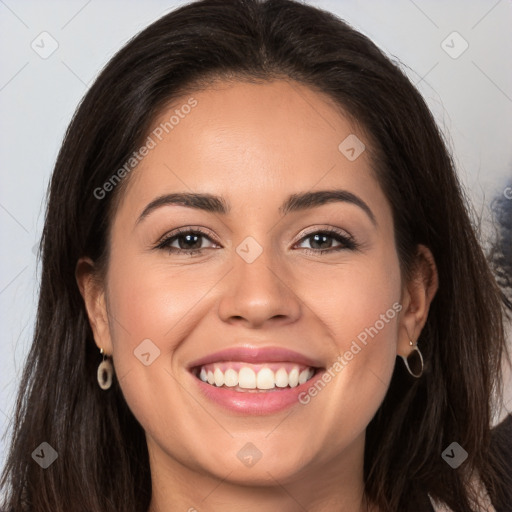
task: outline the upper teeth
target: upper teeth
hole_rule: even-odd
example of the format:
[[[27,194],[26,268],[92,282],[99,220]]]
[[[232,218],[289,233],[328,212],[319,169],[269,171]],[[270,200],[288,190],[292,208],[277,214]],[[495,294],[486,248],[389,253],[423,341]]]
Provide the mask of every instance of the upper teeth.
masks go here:
[[[293,366],[289,372],[284,366],[274,371],[267,366],[255,371],[250,365],[242,365],[238,370],[231,367],[223,370],[216,365],[207,365],[207,368],[201,367],[199,374],[199,378],[203,381],[219,387],[224,385],[228,387],[234,387],[238,386],[245,389],[257,389],[264,390],[277,388],[294,387],[307,381],[314,375],[314,368],[308,368],[302,369],[298,366]]]

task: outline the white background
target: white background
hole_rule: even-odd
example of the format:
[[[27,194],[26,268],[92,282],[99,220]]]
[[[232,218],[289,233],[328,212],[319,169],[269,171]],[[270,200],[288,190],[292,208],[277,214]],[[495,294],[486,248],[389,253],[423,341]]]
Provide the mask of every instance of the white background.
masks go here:
[[[16,388],[33,331],[38,287],[38,269],[34,248],[42,229],[46,188],[64,132],[79,101],[109,58],[129,39],[153,21],[183,2],[157,0],[145,1],[84,0],[76,1],[30,1],[0,0],[0,39],[2,51],[0,74],[1,137],[0,240],[0,435],[7,427],[12,413]],[[506,182],[512,175],[512,74],[510,65],[512,53],[512,3],[506,0],[470,1],[399,0],[395,1],[315,0],[308,3],[331,10],[368,36],[389,54],[401,61],[408,75],[426,98],[446,136],[455,156],[459,173],[478,214],[487,217],[489,201],[495,196],[503,194]],[[455,60],[445,52],[440,44],[456,30],[470,46]],[[58,43],[57,51],[43,60],[31,47],[33,40],[41,46],[39,35],[46,30]],[[7,443],[6,438],[0,442],[0,469],[4,462]],[[447,41],[457,51],[462,41],[452,38]]]

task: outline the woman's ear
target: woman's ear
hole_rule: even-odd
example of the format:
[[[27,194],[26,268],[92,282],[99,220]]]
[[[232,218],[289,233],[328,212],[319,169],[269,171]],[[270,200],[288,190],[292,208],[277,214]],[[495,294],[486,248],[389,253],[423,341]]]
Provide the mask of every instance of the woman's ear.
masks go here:
[[[397,352],[399,356],[407,357],[411,351],[410,341],[412,341],[414,346],[427,320],[430,305],[438,289],[438,275],[436,263],[430,249],[423,245],[418,245],[417,253],[413,265],[413,272],[409,281],[405,283],[402,293],[402,302],[403,308],[400,317]]]
[[[76,266],[75,273],[76,280],[86,308],[90,324],[94,337],[96,345],[104,350],[105,354],[111,355],[113,351],[110,334],[105,292],[105,284],[98,279],[97,273],[93,261],[89,258],[84,257],[79,259]]]

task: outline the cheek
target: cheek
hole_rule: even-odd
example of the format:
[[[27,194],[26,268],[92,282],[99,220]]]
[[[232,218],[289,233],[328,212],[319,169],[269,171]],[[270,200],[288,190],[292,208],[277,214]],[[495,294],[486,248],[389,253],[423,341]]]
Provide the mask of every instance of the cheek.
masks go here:
[[[396,326],[398,315],[392,304],[399,303],[401,295],[401,279],[399,263],[393,246],[389,247],[382,243],[382,249],[378,248],[366,254],[357,256],[340,265],[324,265],[296,274],[294,280],[301,288],[297,289],[297,293],[327,328],[328,334],[335,343],[338,351],[343,352],[349,349],[352,340],[360,334],[363,342],[365,337],[366,328],[375,333],[373,328],[377,322],[378,337],[393,345],[396,341]]]
[[[347,311],[346,321],[339,325],[339,335],[336,339],[337,354],[330,363],[321,381],[315,383],[300,398],[301,403],[308,409],[310,417],[322,417],[322,426],[317,427],[316,435],[320,445],[326,440],[330,448],[329,453],[338,453],[357,439],[365,430],[381,404],[387,392],[396,361],[397,316],[395,309],[389,304],[373,311]],[[380,314],[384,315],[385,320],[381,319]]]
[[[329,280],[324,276],[325,285],[321,294],[317,288],[313,295],[309,294],[309,300],[317,304],[316,314],[328,328],[331,353],[335,353],[328,369],[330,375],[325,377],[325,387],[331,390],[324,392],[322,383],[303,400],[325,419],[325,424],[337,425],[342,417],[346,428],[345,434],[354,438],[364,430],[383,400],[388,388],[396,360],[396,349],[400,311],[401,283],[400,268],[395,252],[385,248],[379,255],[345,269],[340,268],[336,273],[331,268]]]
[[[179,429],[169,410],[184,410],[187,404],[181,400],[183,394],[172,392],[179,387],[176,378],[174,354],[181,341],[199,320],[194,306],[204,297],[207,279],[202,286],[196,273],[173,269],[163,265],[149,265],[137,256],[123,262],[118,256],[115,266],[109,272],[109,323],[113,346],[115,374],[129,408],[147,433],[152,434],[154,429],[165,433],[168,438],[179,437]]]
[[[109,275],[109,302],[111,315],[113,319],[111,331],[114,335],[114,348],[125,351],[128,345],[141,343],[145,339],[150,338],[162,351],[172,351],[184,324],[195,315],[194,305],[198,303],[208,288],[208,281],[204,274],[186,266],[178,268],[167,265],[165,261],[150,264],[141,257],[136,256],[125,262],[119,262]]]
[[[143,419],[147,412],[156,417],[161,409],[157,403],[159,397],[155,390],[162,390],[173,388],[174,360],[173,355],[181,341],[199,320],[198,315],[204,313],[197,304],[203,304],[205,293],[212,285],[206,276],[194,271],[189,267],[178,269],[161,262],[148,264],[147,260],[136,255],[128,257],[128,249],[121,255],[121,251],[112,254],[112,261],[117,262],[109,269],[108,286],[109,324],[113,347],[115,372],[124,394],[137,417]],[[151,423],[156,420],[153,416]]]
[[[376,394],[384,396],[395,364],[399,317],[402,307],[400,303],[401,291],[401,280],[399,264],[394,251],[383,251],[382,257],[376,258],[372,262],[347,274],[345,282],[346,288],[339,305],[341,314],[335,327],[337,335],[337,347],[346,362],[344,372],[352,387],[358,387],[360,393],[367,389],[373,393],[379,388],[383,389]]]

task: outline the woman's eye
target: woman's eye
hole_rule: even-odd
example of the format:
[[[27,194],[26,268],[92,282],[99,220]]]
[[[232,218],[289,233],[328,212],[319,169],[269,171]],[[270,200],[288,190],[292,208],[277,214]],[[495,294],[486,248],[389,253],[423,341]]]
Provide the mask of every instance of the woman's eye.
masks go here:
[[[306,252],[314,254],[339,251],[345,249],[354,250],[358,247],[353,239],[349,236],[341,233],[335,230],[325,230],[321,231],[318,231],[307,235],[300,240],[305,241],[309,241],[310,248],[305,248]],[[340,245],[333,246],[333,240]]]
[[[155,248],[164,249],[172,253],[197,254],[201,254],[204,248],[202,243],[205,239],[211,241],[211,238],[201,231],[195,230],[190,230],[186,231],[182,231],[164,238]]]

